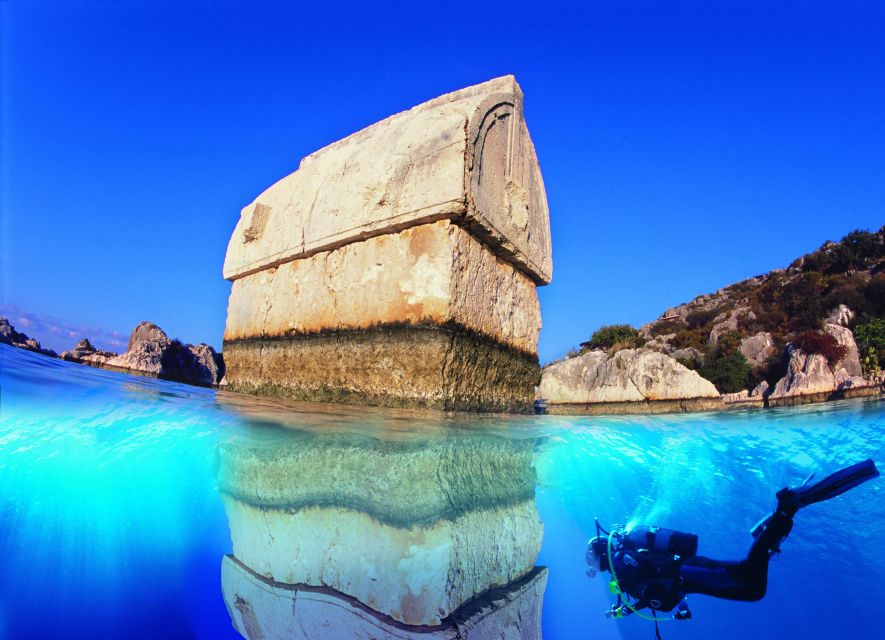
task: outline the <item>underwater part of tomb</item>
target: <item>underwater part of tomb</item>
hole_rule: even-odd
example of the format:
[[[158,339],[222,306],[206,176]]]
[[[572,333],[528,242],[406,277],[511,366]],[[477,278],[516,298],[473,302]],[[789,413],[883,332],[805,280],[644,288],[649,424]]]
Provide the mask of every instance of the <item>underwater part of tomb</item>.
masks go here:
[[[540,638],[540,614],[547,569],[535,566],[544,531],[535,503],[534,438],[517,439],[488,434],[448,434],[443,430],[405,439],[338,433],[289,432],[284,439],[238,438],[219,447],[219,482],[233,544],[233,555],[223,558],[222,589],[235,628],[249,640],[272,638],[387,637],[479,638],[496,637]]]

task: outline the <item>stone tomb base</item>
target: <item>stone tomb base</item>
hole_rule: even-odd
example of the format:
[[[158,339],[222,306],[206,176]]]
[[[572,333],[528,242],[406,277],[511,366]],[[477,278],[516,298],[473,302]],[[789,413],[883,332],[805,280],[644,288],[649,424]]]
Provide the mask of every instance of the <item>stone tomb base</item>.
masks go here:
[[[411,626],[400,623],[367,607],[355,599],[339,593],[332,589],[280,584],[258,576],[230,555],[222,560],[222,591],[233,625],[241,635],[249,640],[479,640],[501,639],[530,640],[541,638],[541,610],[547,575],[547,568],[536,568],[525,577],[504,587],[488,591],[458,609],[436,626]]]
[[[224,342],[224,356],[229,370],[238,373],[228,376],[229,389],[237,391],[311,401],[352,402],[401,407],[419,407],[447,410],[472,410],[529,412],[539,375],[537,358],[511,348],[504,347],[475,332],[454,326],[384,326],[370,329],[331,332],[295,337],[261,338]]]
[[[232,390],[312,401],[348,402],[454,410],[529,411],[540,372],[536,353],[541,314],[534,284],[528,276],[500,260],[469,233],[445,220],[350,244],[236,279],[232,285],[224,343],[227,383]]]

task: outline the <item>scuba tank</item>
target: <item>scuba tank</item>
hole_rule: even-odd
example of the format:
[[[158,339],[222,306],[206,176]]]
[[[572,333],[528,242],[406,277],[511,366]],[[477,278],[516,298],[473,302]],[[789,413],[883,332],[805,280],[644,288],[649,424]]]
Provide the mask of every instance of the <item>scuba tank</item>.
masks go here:
[[[697,555],[698,543],[698,535],[669,529],[652,526],[643,526],[635,528],[622,536],[621,543],[623,547],[637,551],[646,550],[650,553],[669,556],[689,557]]]

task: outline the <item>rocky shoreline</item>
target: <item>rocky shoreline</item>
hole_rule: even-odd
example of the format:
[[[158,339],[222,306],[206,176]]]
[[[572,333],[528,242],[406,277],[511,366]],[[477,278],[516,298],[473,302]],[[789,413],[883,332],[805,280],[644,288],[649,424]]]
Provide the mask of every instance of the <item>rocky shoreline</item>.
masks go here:
[[[225,368],[222,354],[218,353],[209,345],[201,343],[197,345],[185,344],[176,339],[170,339],[162,329],[155,324],[145,321],[136,326],[130,336],[126,352],[119,354],[98,349],[86,338],[82,339],[70,350],[58,354],[52,350],[42,348],[39,342],[14,329],[7,318],[0,318],[0,343],[71,362],[119,372],[165,379],[205,387],[217,387],[224,376]]]
[[[624,349],[612,353],[598,349],[546,365],[542,370],[541,382],[536,391],[536,412],[557,415],[632,415],[701,412],[792,406],[846,399],[882,396],[885,392],[885,374],[871,380],[860,375],[860,362],[852,331],[830,322],[827,327],[845,348],[847,354],[832,366],[820,354],[808,354],[788,343],[784,351],[787,374],[772,387],[764,381],[751,391],[720,394],[714,385],[673,357],[652,348]],[[223,355],[207,344],[189,345],[169,338],[161,328],[151,322],[142,322],[131,333],[126,352],[119,354],[98,349],[86,338],[79,340],[73,348],[60,354],[42,347],[38,341],[16,330],[6,318],[0,318],[0,342],[36,353],[97,368],[215,388],[223,384],[225,367]]]
[[[841,356],[831,362],[823,353],[808,353],[797,344],[787,343],[781,355],[784,373],[773,385],[763,380],[751,390],[721,394],[714,384],[686,365],[685,358],[693,357],[686,350],[666,353],[666,341],[652,340],[635,349],[593,349],[545,366],[536,396],[539,412],[555,414],[651,414],[790,406],[852,398],[881,396],[885,390],[885,374],[864,375],[854,334],[848,326],[855,314],[844,305],[839,305],[827,318],[819,335],[831,337]],[[740,340],[738,349],[748,361],[766,362],[772,357],[774,349],[769,335],[759,333]]]

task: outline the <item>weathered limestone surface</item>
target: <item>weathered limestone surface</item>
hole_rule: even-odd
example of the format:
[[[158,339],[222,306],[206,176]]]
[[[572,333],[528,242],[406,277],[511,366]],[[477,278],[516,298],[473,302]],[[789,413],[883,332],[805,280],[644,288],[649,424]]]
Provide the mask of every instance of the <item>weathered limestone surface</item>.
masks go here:
[[[22,333],[16,331],[7,318],[0,318],[0,343],[4,343],[11,346],[39,353],[53,357],[57,356],[56,352],[52,350],[42,348],[39,342]]]
[[[295,510],[258,509],[238,500],[224,498],[235,557],[258,574],[282,583],[332,587],[405,624],[435,625],[476,594],[495,586],[505,585],[531,571],[540,549],[543,529],[533,499],[511,506],[470,511],[452,520],[441,519],[430,525],[399,527],[384,524],[359,511],[332,507],[314,507]]]
[[[225,342],[254,338],[274,338],[359,329],[393,324],[430,325],[457,324],[489,336],[502,343],[530,354],[536,352],[540,321],[540,309],[534,284],[527,276],[494,258],[473,236],[446,220],[405,230],[401,233],[376,237],[332,251],[322,252],[235,280],[232,287],[225,336]]]
[[[224,351],[228,385],[231,390],[311,401],[353,402],[394,406],[407,406],[451,410],[528,411],[539,374],[538,357],[502,347],[481,334],[466,332],[456,326],[384,326],[360,331],[327,333],[283,339],[260,339],[226,342]]]
[[[89,364],[99,367],[103,364],[116,357],[118,354],[111,352],[96,349],[89,340],[84,338],[77,342],[71,350],[62,352],[60,356],[64,360]]]
[[[824,327],[824,331],[835,338],[838,343],[845,349],[845,354],[838,362],[834,363],[833,368],[834,374],[839,382],[846,380],[852,377],[861,377],[863,373],[858,350],[852,331],[845,327],[838,324],[830,323],[826,323]],[[850,313],[846,306],[846,310]]]
[[[836,387],[836,380],[824,356],[819,354],[808,354],[798,349],[789,349],[789,361],[786,375],[778,381],[769,397],[770,400],[784,397],[811,394],[832,392]]]
[[[611,357],[603,351],[592,351],[545,367],[537,395],[548,400],[548,407],[555,412],[555,405],[589,405],[603,403],[677,402],[673,409],[680,410],[678,403],[684,400],[707,399],[719,402],[719,394],[713,384],[664,354],[645,349],[620,350]]]
[[[130,335],[127,352],[110,358],[83,358],[84,363],[107,368],[161,377],[199,385],[211,386],[219,382],[224,373],[224,361],[211,346],[204,344],[195,345],[186,344],[170,339],[160,327],[150,322],[144,321],[135,327]]]
[[[522,93],[513,76],[507,76],[442,96],[386,119],[311,154],[302,160],[298,170],[270,187],[242,211],[241,218],[230,241],[224,267],[224,278],[233,279],[320,251],[444,218],[456,219],[472,227],[531,277],[540,282],[549,282],[552,269],[546,197],[536,155],[522,115]]]
[[[235,629],[247,640],[325,640],[343,638],[358,640],[539,640],[541,636],[541,611],[547,576],[546,568],[536,568],[523,578],[503,588],[489,590],[463,606],[436,626],[407,626],[333,589],[281,584],[258,576],[229,555],[222,561],[222,592]]]
[[[768,396],[769,403],[775,405],[820,401],[836,397],[850,397],[879,394],[882,388],[876,382],[866,380],[863,376],[857,347],[851,330],[839,324],[825,323],[824,331],[834,337],[839,344],[845,348],[845,355],[831,366],[822,354],[807,354],[789,344],[784,354],[788,361],[786,375],[780,379]],[[850,320],[850,311],[845,307],[841,312],[837,309],[834,314]]]
[[[741,340],[739,349],[752,367],[759,367],[763,366],[774,352],[774,344],[771,334],[767,332],[760,332],[752,336],[747,337]]]
[[[233,281],[225,335],[226,384],[233,390],[295,398],[468,410],[529,411],[538,377],[537,340],[541,322],[535,285],[549,283],[552,269],[547,204],[537,159],[522,116],[522,93],[510,76],[449,94],[389,118],[306,157],[297,171],[269,188],[244,210],[228,246],[223,275]]]

